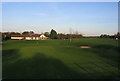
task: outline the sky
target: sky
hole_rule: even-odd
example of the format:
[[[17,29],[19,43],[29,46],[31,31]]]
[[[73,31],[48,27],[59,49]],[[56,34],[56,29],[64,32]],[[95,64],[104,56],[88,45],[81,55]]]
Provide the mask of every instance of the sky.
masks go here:
[[[17,32],[30,31],[34,31],[35,33],[50,32],[51,29],[55,29],[58,33],[72,33],[79,32],[80,34],[87,35],[92,35],[109,34],[111,35],[116,33],[118,30],[118,3],[116,2],[3,2],[2,5],[2,31],[4,32],[8,31],[10,32],[12,31]]]
[[[3,2],[119,2],[119,0],[0,0]]]

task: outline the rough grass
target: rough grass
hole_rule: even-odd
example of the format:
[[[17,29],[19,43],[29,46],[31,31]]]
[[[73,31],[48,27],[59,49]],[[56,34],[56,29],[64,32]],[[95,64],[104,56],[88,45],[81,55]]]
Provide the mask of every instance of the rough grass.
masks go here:
[[[33,40],[28,41],[24,40],[14,40],[4,41],[2,45],[3,45],[3,55],[2,53],[3,61],[3,79],[53,79],[51,78],[58,79],[116,79],[118,75],[118,50],[119,50],[117,41],[113,39],[109,39],[91,38],[84,38],[80,39],[72,39],[72,41],[68,40],[37,40],[31,41]],[[85,45],[92,46],[92,48],[86,49],[84,49],[80,48],[81,45]]]

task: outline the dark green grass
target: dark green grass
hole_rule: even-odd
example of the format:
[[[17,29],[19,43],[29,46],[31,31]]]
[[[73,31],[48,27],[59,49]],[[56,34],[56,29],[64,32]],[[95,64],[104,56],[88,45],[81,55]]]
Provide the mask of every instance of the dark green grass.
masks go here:
[[[109,39],[91,38],[84,38],[80,39],[72,39],[71,43],[70,40],[38,40],[31,41],[21,40],[14,40],[4,41],[3,44],[3,55],[2,53],[3,61],[3,79],[53,79],[51,78],[58,79],[116,79],[118,75],[118,50],[119,50],[117,41],[113,39]],[[83,45],[87,45],[93,47],[88,49],[83,49],[79,47]]]

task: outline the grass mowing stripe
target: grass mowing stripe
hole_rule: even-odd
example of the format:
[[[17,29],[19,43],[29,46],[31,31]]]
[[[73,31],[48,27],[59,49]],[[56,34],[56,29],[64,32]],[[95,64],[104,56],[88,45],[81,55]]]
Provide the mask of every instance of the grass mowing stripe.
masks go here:
[[[105,66],[102,66],[98,64],[94,63],[94,65],[98,67],[99,68],[100,68],[109,73],[111,74],[115,73],[113,71],[109,70],[109,67],[106,68]]]
[[[74,62],[75,65],[79,67],[79,68],[83,70],[89,74],[89,71],[86,69],[80,66],[79,64],[75,63]]]
[[[26,75],[27,77],[28,78],[45,78],[49,79],[50,77],[55,78],[81,78],[83,77],[88,79],[93,78],[111,77],[112,75],[115,76],[117,75],[117,63],[119,63],[115,60],[117,54],[113,54],[118,52],[116,49],[117,45],[117,41],[112,39],[89,38],[88,38],[83,38],[79,39],[72,39],[71,43],[69,40],[42,40],[34,41],[18,40],[14,40],[4,41],[3,44],[3,62],[3,66],[4,70],[3,73],[3,77],[12,78],[14,77],[14,74],[17,78],[21,78],[21,77],[25,78]],[[88,45],[92,47],[93,48],[87,49],[82,49],[81,50],[80,45]],[[23,71],[27,72],[27,74],[24,74],[24,77],[22,75]],[[39,74],[39,71],[41,74],[37,76],[33,76],[31,75],[38,74]],[[12,50],[17,52],[12,52],[9,50],[13,49],[15,50]],[[97,64],[97,66],[93,64],[93,63]],[[16,73],[21,73],[21,75],[19,74]],[[18,51],[16,50],[14,49],[18,49]],[[16,59],[21,58],[18,60]],[[30,67],[29,68],[29,69],[26,68]],[[13,73],[13,75],[9,75],[12,74]],[[22,55],[22,59],[21,57]],[[24,63],[24,67],[23,65]]]

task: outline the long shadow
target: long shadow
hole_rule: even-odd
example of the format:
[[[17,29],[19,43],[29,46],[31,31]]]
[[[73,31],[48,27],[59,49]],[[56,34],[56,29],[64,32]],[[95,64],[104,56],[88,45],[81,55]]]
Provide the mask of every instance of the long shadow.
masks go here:
[[[2,60],[3,62],[8,61],[10,61],[15,60],[19,58],[20,54],[18,49],[11,49],[7,50],[2,50]]]
[[[46,57],[45,54],[39,53],[35,54],[32,58],[22,59],[17,59],[21,56],[20,55],[19,51],[15,49],[10,49],[12,50],[3,50],[3,67],[2,78],[5,79],[90,79],[95,78],[93,74],[92,77],[90,77],[80,72],[78,72],[67,66],[62,62],[60,60],[50,57]],[[75,65],[82,69],[86,71],[86,69],[81,67],[80,65],[76,64]],[[100,78],[102,79],[102,77],[97,77]],[[13,63],[8,63],[11,62]],[[105,78],[107,78],[106,76]]]
[[[93,49],[91,50],[90,51],[95,53],[102,57],[109,59],[113,61],[118,62],[119,58],[118,57],[118,52],[119,54],[120,47],[108,45],[100,45],[96,46],[93,46]]]
[[[33,58],[25,59],[21,59],[10,65],[6,68],[7,67],[2,67],[5,68],[3,72],[3,79],[82,79],[82,75],[79,73],[71,69],[65,65],[65,64],[58,60],[53,58],[44,56],[45,55],[41,53],[37,53]]]
[[[97,59],[105,63],[106,64],[110,65],[112,67],[118,68],[119,62],[119,53],[120,47],[108,45],[100,45],[96,46],[92,46],[94,47],[88,51],[93,52],[99,56],[104,58],[106,59],[101,59],[99,58]],[[108,59],[108,60],[107,61],[107,59]],[[119,72],[119,69],[118,70]]]
[[[5,74],[6,69],[10,68],[7,66],[9,66],[17,60],[18,60],[18,59],[20,56],[19,50],[15,49],[10,49],[8,50],[2,50],[2,79],[4,74]]]

